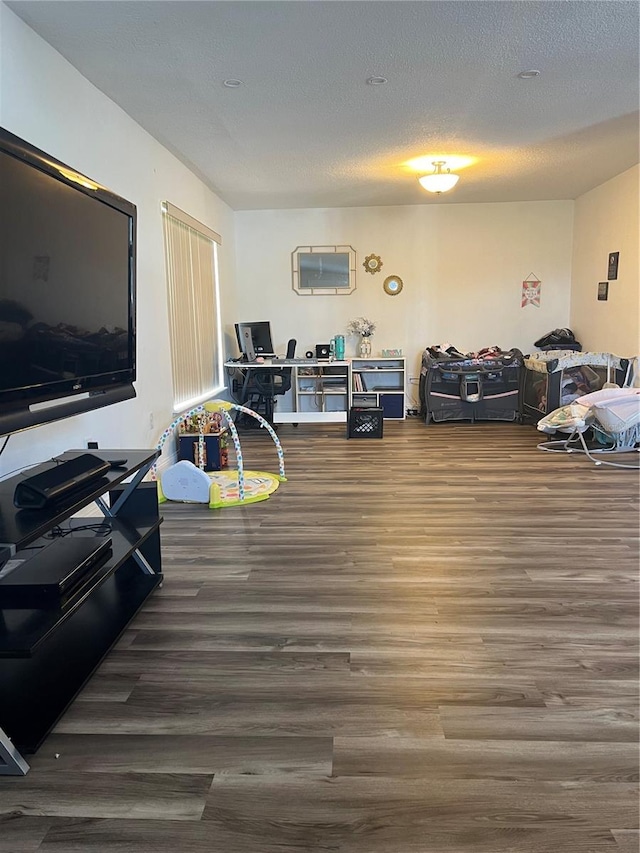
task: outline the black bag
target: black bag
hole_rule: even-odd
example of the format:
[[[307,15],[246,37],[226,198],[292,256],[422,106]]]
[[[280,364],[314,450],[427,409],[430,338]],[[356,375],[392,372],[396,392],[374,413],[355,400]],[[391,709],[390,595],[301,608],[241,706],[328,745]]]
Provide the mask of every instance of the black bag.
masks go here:
[[[580,342],[576,341],[575,336],[572,330],[567,328],[558,328],[553,330],[534,342],[535,346],[541,349],[563,349],[580,350],[581,346]]]

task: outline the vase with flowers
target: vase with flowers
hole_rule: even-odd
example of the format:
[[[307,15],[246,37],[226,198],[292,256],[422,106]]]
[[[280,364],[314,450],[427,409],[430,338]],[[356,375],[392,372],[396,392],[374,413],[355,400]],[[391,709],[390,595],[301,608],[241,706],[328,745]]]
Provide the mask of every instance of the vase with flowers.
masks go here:
[[[361,336],[358,352],[359,357],[363,358],[367,358],[371,356],[371,338],[376,327],[375,323],[363,317],[359,317],[349,322],[347,326],[347,330],[349,334],[357,334]]]

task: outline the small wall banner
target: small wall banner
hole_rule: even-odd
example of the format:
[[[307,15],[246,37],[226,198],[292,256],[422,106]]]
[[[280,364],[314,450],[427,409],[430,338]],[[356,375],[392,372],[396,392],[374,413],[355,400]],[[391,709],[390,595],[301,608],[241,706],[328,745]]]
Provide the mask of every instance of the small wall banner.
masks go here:
[[[532,305],[535,307],[540,307],[541,299],[541,281],[532,272],[522,283],[522,292],[521,307],[523,308],[528,305]]]

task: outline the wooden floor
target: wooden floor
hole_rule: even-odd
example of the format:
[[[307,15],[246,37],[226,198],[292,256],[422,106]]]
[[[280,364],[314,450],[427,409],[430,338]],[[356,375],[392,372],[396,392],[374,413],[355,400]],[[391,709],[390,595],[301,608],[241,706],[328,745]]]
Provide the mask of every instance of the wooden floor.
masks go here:
[[[415,420],[385,424],[385,439],[345,440],[342,425],[280,427],[289,479],[267,502],[211,512],[206,507],[166,504],[163,529],[164,587],[155,593],[39,751],[26,778],[0,779],[0,852],[7,853],[293,853],[299,851],[382,853],[638,853],[638,703],[638,476],[631,472],[594,467],[584,456],[541,453],[534,428],[507,424],[426,425]],[[242,434],[245,466],[277,472],[275,450],[263,430]]]

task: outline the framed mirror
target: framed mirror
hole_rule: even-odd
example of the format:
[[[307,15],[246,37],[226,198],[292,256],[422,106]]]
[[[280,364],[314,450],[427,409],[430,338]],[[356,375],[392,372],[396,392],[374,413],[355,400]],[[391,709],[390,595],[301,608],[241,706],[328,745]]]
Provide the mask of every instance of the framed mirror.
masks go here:
[[[398,276],[389,276],[384,280],[383,287],[384,291],[389,295],[396,295],[400,293],[403,288],[403,283],[402,279]]]
[[[356,253],[352,246],[344,245],[338,246],[298,246],[292,253],[292,288],[300,295],[348,295],[356,289]]]

